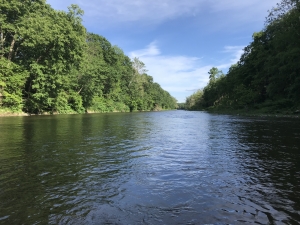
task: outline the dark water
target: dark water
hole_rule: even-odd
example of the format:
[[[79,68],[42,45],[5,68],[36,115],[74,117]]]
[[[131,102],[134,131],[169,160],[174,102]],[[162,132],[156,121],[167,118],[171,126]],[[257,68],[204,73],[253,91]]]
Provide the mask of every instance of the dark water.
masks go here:
[[[49,116],[0,118],[0,224],[300,224],[300,120],[288,118],[251,118],[208,114],[203,112],[171,111],[166,112]]]

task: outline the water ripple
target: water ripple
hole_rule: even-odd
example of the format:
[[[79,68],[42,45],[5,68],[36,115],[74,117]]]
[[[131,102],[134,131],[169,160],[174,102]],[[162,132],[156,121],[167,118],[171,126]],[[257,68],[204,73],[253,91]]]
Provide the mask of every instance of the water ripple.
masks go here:
[[[300,157],[299,144],[300,132],[298,119],[288,119],[252,118],[216,115],[200,112],[171,111],[165,112],[118,114],[68,115],[41,117],[13,118],[3,118],[0,122],[1,127],[0,134],[0,224],[300,224]]]

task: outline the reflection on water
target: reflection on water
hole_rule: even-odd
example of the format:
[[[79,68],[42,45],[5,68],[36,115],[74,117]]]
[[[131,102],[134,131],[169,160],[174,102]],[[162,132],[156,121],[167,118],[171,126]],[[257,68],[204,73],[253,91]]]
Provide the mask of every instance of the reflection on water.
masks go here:
[[[0,118],[0,224],[229,224],[300,224],[300,119],[253,118],[215,115],[200,112],[170,111],[168,112],[48,116],[32,117]]]

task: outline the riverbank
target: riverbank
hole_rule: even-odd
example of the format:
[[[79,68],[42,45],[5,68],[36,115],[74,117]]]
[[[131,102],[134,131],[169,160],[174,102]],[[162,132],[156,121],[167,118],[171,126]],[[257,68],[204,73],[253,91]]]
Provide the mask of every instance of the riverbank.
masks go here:
[[[19,111],[15,111],[14,113],[14,111],[2,110],[0,108],[0,117],[4,117],[19,116],[30,116],[30,114],[23,112]]]
[[[227,109],[221,108],[209,108],[204,110],[202,110],[211,113],[219,114],[226,115],[224,114],[231,115],[245,116],[264,117],[284,117],[299,118],[300,116],[300,110],[287,109],[273,110],[273,111],[261,109],[231,109],[225,108]]]
[[[68,115],[75,114],[80,114],[80,113],[73,112],[67,113],[59,113],[55,112],[55,113],[46,112],[39,114],[33,114],[22,112],[17,112],[5,110],[0,110],[0,117],[4,117],[25,116],[40,116],[55,115],[70,114]],[[96,114],[111,113],[130,113],[130,111],[120,111],[104,112],[100,112],[88,110],[87,112],[81,114]],[[173,109],[161,109],[159,110],[156,109],[147,111],[146,110],[140,111],[136,110],[131,112],[155,112],[162,111],[175,110]]]

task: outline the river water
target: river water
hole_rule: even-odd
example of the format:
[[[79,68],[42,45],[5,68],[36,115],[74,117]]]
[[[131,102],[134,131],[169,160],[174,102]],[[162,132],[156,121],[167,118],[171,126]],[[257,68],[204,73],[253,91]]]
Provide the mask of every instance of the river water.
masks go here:
[[[130,113],[43,116],[0,118],[0,224],[300,224],[300,119],[294,118],[247,117],[209,114],[204,112],[172,111],[164,112]]]

